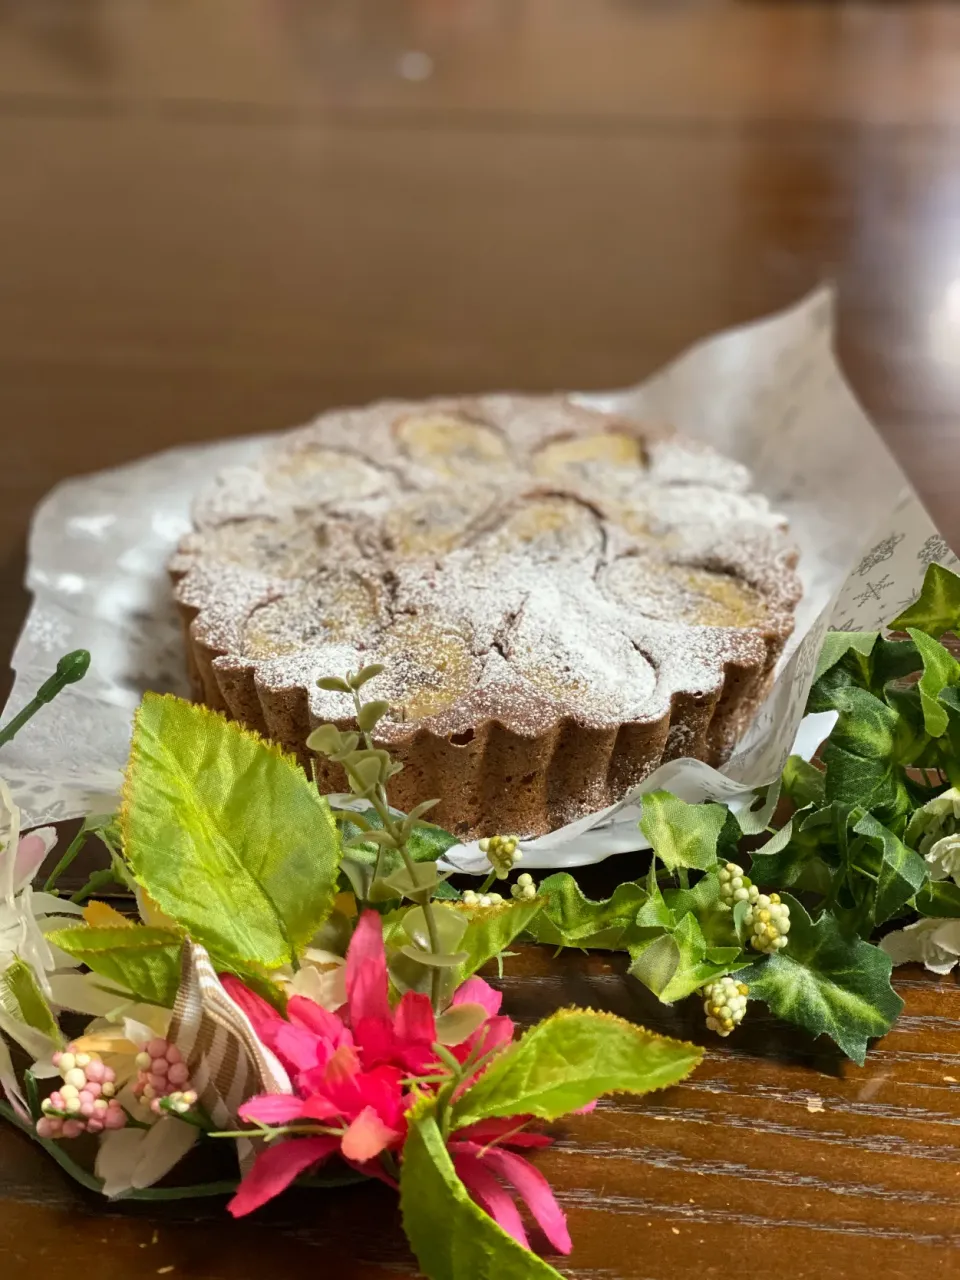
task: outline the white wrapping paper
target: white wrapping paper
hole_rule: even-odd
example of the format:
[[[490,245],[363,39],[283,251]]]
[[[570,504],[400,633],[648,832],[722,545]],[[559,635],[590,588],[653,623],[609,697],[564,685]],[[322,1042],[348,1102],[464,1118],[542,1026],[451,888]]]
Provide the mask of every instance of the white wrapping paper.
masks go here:
[[[617,805],[523,845],[525,868],[569,867],[598,861],[612,853],[646,847],[637,827],[641,793],[663,786],[690,801],[709,798],[736,805],[754,788],[774,779],[793,746],[810,755],[830,727],[817,717],[797,736],[822,637],[829,627],[852,630],[878,629],[915,596],[929,562],[958,563],[845,383],[832,352],[833,296],[824,288],[783,314],[707,339],[639,387],[581,399],[643,420],[668,422],[750,466],[758,490],[788,516],[802,555],[799,568],[804,588],[795,632],[781,660],[775,686],[736,754],[720,772],[694,760],[677,760],[663,766]],[[34,600],[12,660],[17,678],[5,717],[21,708],[65,651],[82,647],[94,654],[90,673],[36,717],[3,752],[0,767],[31,826],[105,809],[105,798],[116,794],[128,747],[132,715],[145,689],[188,693],[181,637],[164,563],[189,523],[190,500],[202,477],[255,454],[261,442],[251,438],[172,450],[117,469],[62,482],[39,504],[31,530],[27,582]],[[487,864],[474,843],[450,850],[449,860],[464,870],[481,871]]]

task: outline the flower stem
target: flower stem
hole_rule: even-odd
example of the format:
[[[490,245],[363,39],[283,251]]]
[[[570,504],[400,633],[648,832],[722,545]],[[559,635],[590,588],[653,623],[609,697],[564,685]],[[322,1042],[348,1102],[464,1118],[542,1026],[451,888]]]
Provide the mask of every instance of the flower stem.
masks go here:
[[[61,658],[54,673],[40,687],[34,697],[7,725],[0,729],[0,746],[7,744],[25,724],[45,705],[54,699],[67,684],[77,683],[86,673],[90,664],[90,654],[85,650],[77,650]]]
[[[493,868],[487,876],[477,892],[481,895],[486,894],[492,887],[497,877],[496,868]]]
[[[43,892],[51,892],[58,879],[70,866],[81,851],[90,833],[86,827],[82,826],[46,880],[43,887]]]

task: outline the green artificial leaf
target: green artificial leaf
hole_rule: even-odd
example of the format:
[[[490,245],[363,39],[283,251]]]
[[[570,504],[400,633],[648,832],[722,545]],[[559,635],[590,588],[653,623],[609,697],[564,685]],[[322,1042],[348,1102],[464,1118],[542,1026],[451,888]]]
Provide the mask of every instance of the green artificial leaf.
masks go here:
[[[682,957],[679,944],[670,933],[662,933],[630,947],[631,962],[629,973],[644,985],[660,999],[663,991],[670,985],[680,966]]]
[[[132,925],[128,927],[100,928],[81,926],[62,930],[48,935],[49,941],[122,990],[128,990],[145,1002],[172,1009],[179,986],[182,939],[178,934],[168,929]]]
[[[765,1001],[776,1016],[795,1023],[814,1035],[829,1035],[852,1060],[863,1065],[868,1040],[889,1031],[904,1005],[890,985],[891,960],[884,952],[855,936],[845,936],[833,916],[825,911],[815,925],[801,904],[788,895],[782,895],[790,910],[791,925],[788,948],[762,959],[740,974],[741,980],[749,985],[751,997]]]
[[[539,897],[531,900],[512,900],[484,908],[469,907],[461,904],[446,908],[467,919],[467,926],[459,945],[468,955],[457,974],[462,982],[486,963],[502,953],[518,936],[536,924],[544,903]]]
[[[63,1044],[63,1038],[56,1019],[29,965],[18,956],[6,968],[0,975],[0,1006],[8,1015],[34,1029],[58,1044]]]
[[[669,888],[663,893],[664,900],[677,921],[689,912],[693,912],[698,918],[713,911],[720,899],[720,883],[716,874],[705,874],[691,888]]]
[[[871,814],[867,813],[853,827],[854,832],[863,837],[879,857],[879,866],[875,867],[876,887],[871,916],[868,921],[870,931],[892,917],[922,888],[929,878],[929,869],[923,858],[905,844]]]
[[[801,819],[796,813],[785,825],[760,847],[751,853],[750,878],[759,886],[786,886],[794,882],[817,846],[816,840],[806,843],[794,837],[795,822]],[[807,810],[800,810],[799,814],[805,814]]]
[[[818,808],[825,803],[825,775],[823,770],[818,768],[797,755],[791,755],[786,762],[782,777],[783,792],[793,802],[798,810],[812,804]]]
[[[405,867],[375,883],[394,891],[396,896],[414,898],[427,892],[433,893],[437,886],[446,876],[450,875],[453,871],[440,871],[434,862],[413,864],[409,870]]]
[[[808,700],[808,711],[821,712],[836,708],[844,690],[854,687],[862,689],[879,697],[886,697],[886,686],[892,681],[901,679],[917,670],[922,663],[916,645],[910,640],[889,641],[872,633],[850,633],[840,632],[828,634],[825,645],[840,651],[834,661],[821,672],[811,688]],[[858,646],[845,643],[848,636],[862,636],[864,641]],[[832,636],[838,637],[834,643]]]
[[[903,814],[910,806],[910,797],[904,783],[901,756],[903,741],[898,714],[881,700],[863,689],[851,687],[842,691],[837,700],[838,721],[822,753],[826,771],[825,793],[827,801],[861,806],[865,809],[884,809],[886,814]]]
[[[939,702],[940,695],[947,686],[956,686],[960,680],[960,665],[944,646],[921,631],[911,627],[907,631],[920,653],[923,664],[923,673],[918,683],[926,731],[933,737],[939,737],[946,731],[948,723],[948,712]]]
[[[629,972],[655,993],[663,1004],[670,1004],[684,998],[715,978],[751,963],[749,958],[737,965],[740,947],[710,948],[692,911],[681,918],[672,932],[661,937],[642,947],[631,947],[632,963]]]
[[[953,918],[960,918],[960,886],[951,880],[928,882],[917,894],[915,904],[919,914],[926,917]]]
[[[271,969],[293,962],[331,911],[337,884],[340,844],[329,806],[291,755],[213,711],[172,697],[146,694],[136,718],[121,815],[125,853],[134,874],[159,907],[211,951]]]
[[[672,929],[677,922],[673,912],[666,904],[658,883],[656,873],[656,857],[651,860],[646,886],[646,900],[637,912],[635,923],[639,928],[661,931]]]
[[[458,1177],[435,1118],[433,1104],[423,1100],[408,1116],[408,1131],[403,1150],[400,1183],[400,1205],[404,1230],[423,1274],[433,1280],[563,1280],[554,1268],[513,1239],[474,1201]]]
[[[957,630],[960,620],[960,577],[938,564],[933,563],[928,566],[918,599],[889,624],[890,630],[907,630],[912,628],[938,639],[944,632]]]
[[[870,655],[879,636],[879,632],[862,632],[830,631],[824,638],[814,675],[813,682],[815,684],[850,652],[866,657]]]
[[[379,815],[371,805],[360,805],[355,809],[337,811],[336,818],[344,843],[350,846],[343,859],[342,868],[360,900],[371,900],[371,884],[378,856],[377,836],[383,825]],[[406,849],[413,863],[434,862],[451,847],[459,842],[457,838],[434,824],[418,821],[406,838]],[[380,855],[381,879],[388,878],[403,870],[404,865],[400,853],[394,848],[384,848]],[[400,897],[399,892],[387,884],[385,897]],[[397,815],[399,821],[403,821],[403,815]]]
[[[434,924],[438,937],[440,947],[443,951],[452,952],[457,949],[469,923],[454,908],[438,906],[432,912]],[[402,930],[408,940],[423,951],[431,951],[431,945],[426,915],[422,906],[415,906],[404,912],[402,918]]]
[[[544,879],[538,889],[538,897],[543,900],[543,910],[530,924],[529,930],[536,941],[547,945],[612,950],[623,948],[630,931],[635,925],[638,912],[648,898],[644,887],[634,882],[622,882],[608,899],[594,901],[585,896],[573,876],[566,872],[558,872]]]
[[[559,1010],[527,1031],[520,1040],[496,1057],[486,1071],[456,1101],[451,1110],[452,1128],[459,1129],[482,1119],[526,1114],[552,1120],[584,1107],[603,1094],[624,1092],[638,1094],[667,1087],[680,1081],[698,1065],[704,1053],[701,1047],[660,1036],[610,1014],[576,1008]]]
[[[705,870],[716,863],[717,840],[726,820],[728,812],[725,807],[714,804],[689,804],[668,792],[660,790],[642,796],[642,815],[639,826],[649,841],[656,855],[671,872],[681,867]]]
[[[759,789],[750,805],[740,809],[736,815],[739,833],[749,836],[758,835],[764,832],[770,823],[780,798],[782,783],[782,777],[769,786]]]

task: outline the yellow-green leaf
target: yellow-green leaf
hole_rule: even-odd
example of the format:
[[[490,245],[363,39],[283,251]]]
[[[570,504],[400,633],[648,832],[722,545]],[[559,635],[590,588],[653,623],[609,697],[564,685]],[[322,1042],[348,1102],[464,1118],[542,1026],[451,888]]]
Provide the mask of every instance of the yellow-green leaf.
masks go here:
[[[176,932],[166,929],[134,925],[128,928],[79,926],[49,934],[49,941],[121,989],[129,991],[145,1002],[171,1008],[176,998],[180,976],[180,956],[182,939]]]
[[[217,713],[170,696],[146,695],[137,716],[126,778],[121,818],[125,854],[136,878],[160,908],[213,953],[273,969],[288,963],[308,944],[333,907],[340,853],[339,841],[330,807],[291,755]]]
[[[457,1101],[452,1112],[453,1126],[460,1128],[485,1118],[529,1114],[551,1120],[579,1109],[604,1094],[620,1092],[641,1093],[670,1086],[687,1076],[700,1062],[704,1051],[695,1045],[663,1037],[609,1014],[583,1009],[562,1009],[527,1031],[520,1041],[504,1052]]]
[[[56,1020],[45,997],[38,984],[32,970],[19,956],[0,975],[0,1006],[12,1017],[46,1036],[58,1044],[63,1040]]]
[[[457,1175],[435,1119],[432,1104],[423,1102],[408,1116],[409,1128],[404,1148],[400,1184],[400,1201],[404,1230],[422,1271],[431,1280],[562,1280],[558,1271],[514,1240],[474,1202]]]

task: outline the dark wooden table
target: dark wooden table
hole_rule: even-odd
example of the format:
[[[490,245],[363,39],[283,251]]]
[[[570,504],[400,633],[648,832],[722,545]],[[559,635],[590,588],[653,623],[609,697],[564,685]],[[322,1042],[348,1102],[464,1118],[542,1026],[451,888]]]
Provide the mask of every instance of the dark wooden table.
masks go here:
[[[949,538],[960,542],[960,12],[954,4],[724,3],[720,0],[388,0],[2,0],[0,33],[0,649],[8,654],[24,613],[24,541],[32,506],[55,481],[182,442],[288,426],[327,406],[381,396],[497,388],[607,387],[634,381],[701,335],[787,304],[824,277],[840,284],[840,351],[855,387]],[[693,1273],[722,1280],[757,1273],[802,1279],[960,1275],[960,993],[918,971],[900,976],[906,1014],[860,1069],[755,1014],[730,1042],[712,1041],[704,1067],[686,1085],[637,1104],[615,1101],[568,1125],[543,1165],[568,1211],[576,1247],[566,1273],[590,1280],[660,1280]],[[234,1225],[215,1203],[153,1209],[110,1206],[79,1193],[31,1143],[0,1129],[0,1276],[104,1279],[161,1274],[212,1280],[328,1274],[365,1278],[414,1274],[390,1193],[378,1186],[285,1200],[261,1217]],[[698,1037],[696,1011],[661,1011],[610,959],[527,951],[503,979],[511,1012],[528,1021],[565,1002],[591,1004]]]

